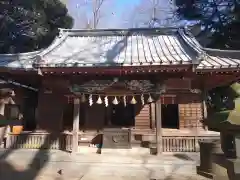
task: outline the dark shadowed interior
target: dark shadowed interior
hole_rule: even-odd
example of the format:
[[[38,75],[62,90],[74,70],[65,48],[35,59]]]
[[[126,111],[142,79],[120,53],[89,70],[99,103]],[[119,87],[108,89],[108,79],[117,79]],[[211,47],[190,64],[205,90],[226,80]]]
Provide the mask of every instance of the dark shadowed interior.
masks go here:
[[[162,105],[162,127],[165,128],[178,129],[179,127],[179,113],[178,104],[166,104]]]
[[[123,103],[119,103],[118,105],[112,105],[111,108],[111,125],[121,127],[121,126],[125,127],[129,127],[134,126],[135,118],[134,107],[135,106],[131,104],[127,104],[126,107],[125,107]]]

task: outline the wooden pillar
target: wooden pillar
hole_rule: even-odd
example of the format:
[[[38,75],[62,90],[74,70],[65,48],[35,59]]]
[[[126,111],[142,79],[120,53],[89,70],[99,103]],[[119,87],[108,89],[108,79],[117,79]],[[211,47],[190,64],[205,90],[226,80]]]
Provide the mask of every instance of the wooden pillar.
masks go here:
[[[156,136],[157,150],[157,154],[162,154],[163,149],[162,148],[162,138],[163,140],[162,133],[162,120],[161,105],[161,100],[158,100],[156,103]]]
[[[155,129],[156,127],[156,108],[155,103],[152,103],[151,102],[150,107],[151,112],[150,113],[151,117],[150,121],[151,119],[151,124],[150,122],[151,126],[151,129]]]
[[[73,126],[72,141],[72,153],[77,153],[78,151],[78,137],[79,125],[80,109],[80,102],[79,98],[74,98],[74,109],[73,116],[74,114],[73,119]]]
[[[205,120],[206,120],[207,116],[207,106],[206,102],[207,94],[205,90],[204,89],[202,96],[202,119]],[[206,126],[204,127],[206,131],[208,131],[208,127]]]

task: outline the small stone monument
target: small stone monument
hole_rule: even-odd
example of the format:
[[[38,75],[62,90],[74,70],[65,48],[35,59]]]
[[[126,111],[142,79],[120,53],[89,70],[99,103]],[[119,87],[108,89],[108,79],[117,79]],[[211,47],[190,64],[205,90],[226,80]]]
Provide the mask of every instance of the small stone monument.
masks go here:
[[[218,106],[213,113],[210,113],[205,123],[211,129],[220,132],[221,136],[220,135],[221,141],[221,146],[222,152],[212,152],[211,161],[212,161],[211,166],[213,177],[214,180],[240,180],[240,83],[235,83],[230,86],[223,89],[219,89],[220,97],[223,99],[215,106]]]

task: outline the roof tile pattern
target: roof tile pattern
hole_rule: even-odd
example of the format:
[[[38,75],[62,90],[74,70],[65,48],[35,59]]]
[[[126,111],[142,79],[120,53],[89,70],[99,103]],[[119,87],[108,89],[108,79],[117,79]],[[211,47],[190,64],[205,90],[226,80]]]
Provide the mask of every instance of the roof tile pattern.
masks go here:
[[[197,65],[197,71],[209,70],[213,71],[219,69],[240,69],[240,51],[232,51],[203,48],[192,35],[183,29],[165,28],[167,29],[151,29],[105,30],[77,30],[61,29],[60,34],[49,47],[41,51],[25,53],[0,55],[0,67],[10,69],[36,70],[37,66],[41,67],[96,67],[105,66],[109,67],[116,66],[159,66],[170,65],[193,64]]]
[[[52,44],[56,47],[49,47],[53,50],[43,52],[41,56],[44,62],[40,66],[55,67],[62,67],[101,66],[120,66],[118,65],[127,66],[152,65],[167,65],[190,64],[198,57],[194,49],[190,50],[178,34],[165,35],[147,35],[141,34],[133,35],[94,36],[78,36],[72,35],[64,36],[58,40],[60,44]]]
[[[218,69],[237,68],[240,68],[240,51],[231,51],[211,49],[205,49],[205,55],[204,55],[202,60],[198,66],[197,69],[201,70],[206,69],[213,69],[211,70]]]

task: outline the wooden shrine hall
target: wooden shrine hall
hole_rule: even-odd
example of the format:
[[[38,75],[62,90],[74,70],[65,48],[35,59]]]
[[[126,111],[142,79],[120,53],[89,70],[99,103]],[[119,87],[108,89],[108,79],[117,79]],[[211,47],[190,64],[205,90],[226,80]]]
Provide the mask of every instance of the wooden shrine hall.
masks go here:
[[[70,29],[60,29],[59,34],[48,48],[39,51],[19,54],[12,54],[0,55],[1,100],[0,107],[1,118],[0,123],[0,147],[9,148],[41,148],[60,149],[77,152],[83,147],[104,151],[104,149],[129,149],[136,147],[155,149],[157,153],[168,151],[176,152],[185,151],[198,151],[198,140],[213,138],[219,138],[219,134],[207,130],[200,122],[207,117],[206,96],[208,91],[218,86],[227,85],[239,79],[240,52],[203,48],[185,28],[158,28],[156,29],[80,30]]]

